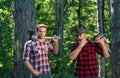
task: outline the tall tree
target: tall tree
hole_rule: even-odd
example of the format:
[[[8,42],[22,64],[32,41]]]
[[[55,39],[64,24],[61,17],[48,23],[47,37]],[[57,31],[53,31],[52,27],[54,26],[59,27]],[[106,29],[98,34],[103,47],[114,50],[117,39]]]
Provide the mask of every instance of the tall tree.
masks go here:
[[[63,49],[63,34],[64,20],[64,0],[55,0],[55,19],[56,33],[54,33],[62,38],[59,40],[59,56],[60,58],[63,51],[64,47]],[[56,63],[56,67],[55,68],[56,72],[56,76],[54,77],[58,77],[58,72],[62,70],[59,70],[62,68],[58,68],[61,66],[60,60],[57,60]]]
[[[64,24],[64,0],[60,0],[60,17],[59,15],[60,19],[59,23],[60,21],[59,26],[59,33],[61,37],[60,44],[60,50],[62,53],[64,49],[63,48],[63,36]]]
[[[57,0],[55,0],[55,21],[56,31],[56,35],[59,35],[59,1]]]
[[[97,21],[98,25],[98,32],[99,34],[103,34],[104,32],[104,0],[97,0],[98,11],[97,9],[98,13],[98,23]],[[99,55],[98,54],[98,59],[99,65],[98,63],[99,71],[99,77],[101,78],[105,78],[105,62],[104,58]]]
[[[29,74],[24,65],[23,64],[22,56],[23,52],[24,44],[28,39],[28,37],[32,34],[35,29],[35,13],[34,4],[34,0],[15,0],[14,9],[14,19],[15,23],[14,30],[14,78],[29,78]]]
[[[81,20],[80,18],[81,8],[81,0],[79,0],[78,7],[78,14],[77,12],[78,16],[78,21],[80,27],[81,25],[80,19]]]
[[[64,21],[64,0],[55,0],[55,20],[56,30],[56,34],[61,37],[60,42],[60,51],[63,52],[63,35]]]
[[[120,73],[119,75],[120,71],[120,8],[119,10],[120,6],[120,0],[113,0],[113,4],[112,5],[113,9],[111,8],[112,21],[111,30],[111,52],[112,50],[111,61],[112,73],[112,77],[110,78],[120,78]]]

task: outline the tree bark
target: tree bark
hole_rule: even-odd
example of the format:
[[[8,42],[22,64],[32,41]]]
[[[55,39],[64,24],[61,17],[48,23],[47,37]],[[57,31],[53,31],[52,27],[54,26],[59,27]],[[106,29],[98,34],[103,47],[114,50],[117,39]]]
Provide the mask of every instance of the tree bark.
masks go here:
[[[104,0],[97,0],[98,10],[98,32],[99,34],[103,34],[104,32],[104,6],[103,8],[104,4]],[[99,70],[99,74],[98,74],[100,78],[105,78],[105,62],[104,58],[99,55],[98,56],[98,64],[99,62],[98,66]]]
[[[60,52],[64,52],[63,49],[64,51],[63,42],[63,32],[64,28],[63,30],[64,26],[64,0],[60,0],[60,14],[59,18],[60,16],[60,21],[59,30],[61,39],[60,42]]]
[[[79,27],[81,27],[81,23],[80,19],[81,13],[81,0],[79,0],[78,11],[77,15],[78,13],[78,19]]]
[[[55,0],[55,21],[56,33],[55,31],[56,35],[59,35],[59,1],[57,0]]]
[[[113,0],[113,5],[112,3],[113,10],[113,12],[111,8],[112,13],[111,11],[112,15],[111,13],[112,17],[112,18],[111,33],[111,49],[112,53],[111,58],[111,63],[112,73],[112,77],[110,78],[120,78],[120,8],[119,10],[120,6],[120,0]]]
[[[33,32],[35,29],[35,13],[34,4],[34,0],[15,0],[14,5],[14,20],[15,24],[14,29],[14,78],[29,78],[29,73],[25,66],[24,67],[22,57],[24,45],[26,41],[27,41],[29,37],[28,35],[28,31],[29,31]]]

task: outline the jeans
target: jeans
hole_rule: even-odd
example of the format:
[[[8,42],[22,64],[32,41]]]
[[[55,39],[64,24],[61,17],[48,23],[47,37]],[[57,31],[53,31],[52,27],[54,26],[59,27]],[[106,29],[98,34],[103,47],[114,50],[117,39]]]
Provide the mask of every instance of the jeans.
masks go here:
[[[51,78],[51,73],[50,72],[47,74],[41,74],[38,76],[34,76],[32,74],[30,78]]]

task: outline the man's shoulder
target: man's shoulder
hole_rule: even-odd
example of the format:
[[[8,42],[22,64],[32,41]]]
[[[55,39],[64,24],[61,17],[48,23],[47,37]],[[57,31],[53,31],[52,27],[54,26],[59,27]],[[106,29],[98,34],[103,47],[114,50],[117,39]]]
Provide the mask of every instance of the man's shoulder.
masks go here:
[[[37,40],[37,37],[36,36],[32,36],[32,39],[27,41],[26,43],[29,43],[27,44],[34,42],[38,41]]]
[[[29,40],[24,44],[27,45],[31,44],[32,40]]]

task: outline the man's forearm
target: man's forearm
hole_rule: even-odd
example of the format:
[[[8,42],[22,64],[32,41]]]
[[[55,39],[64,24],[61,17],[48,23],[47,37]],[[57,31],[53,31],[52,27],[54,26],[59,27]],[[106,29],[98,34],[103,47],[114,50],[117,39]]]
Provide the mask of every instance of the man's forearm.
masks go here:
[[[55,54],[58,54],[59,46],[58,42],[54,42],[55,52]]]
[[[109,57],[109,53],[107,48],[108,47],[103,44],[102,46],[104,57],[107,58]]]
[[[69,54],[69,58],[72,60],[76,59],[82,48],[82,46],[80,44],[76,49]]]
[[[30,61],[24,61],[25,66],[27,67],[30,72],[34,73],[34,69],[33,68],[29,62]]]

